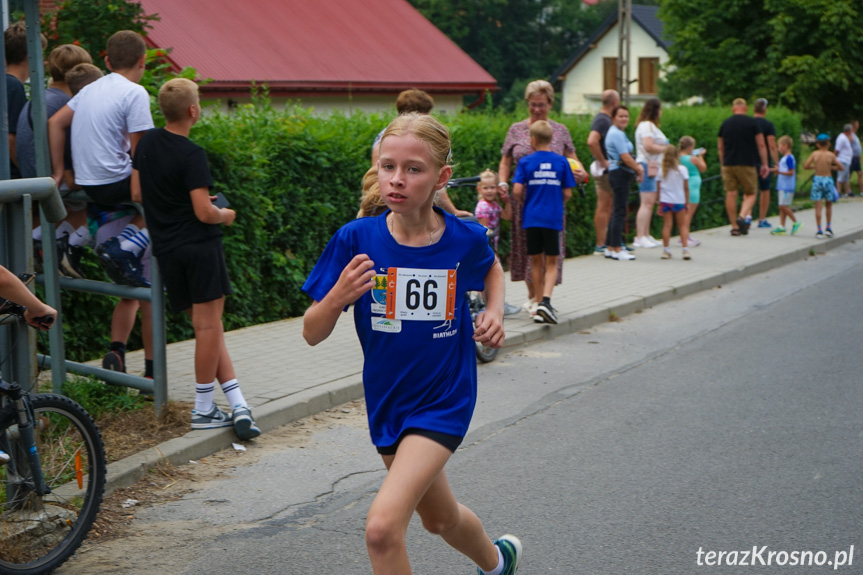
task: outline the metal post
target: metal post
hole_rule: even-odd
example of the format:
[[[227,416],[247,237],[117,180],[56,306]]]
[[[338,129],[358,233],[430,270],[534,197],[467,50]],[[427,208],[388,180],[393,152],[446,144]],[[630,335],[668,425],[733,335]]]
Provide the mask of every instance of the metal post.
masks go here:
[[[31,91],[30,108],[34,138],[36,175],[40,177],[51,177],[52,173],[48,147],[47,128],[47,114],[45,102],[45,80],[40,25],[37,0],[27,0],[25,4],[25,17],[27,25],[27,44]],[[49,239],[43,243],[44,278],[45,298],[47,304],[56,309],[58,313],[54,328],[48,333],[51,356],[52,389],[56,393],[61,393],[63,384],[66,380],[65,353],[62,324],[63,318],[59,282],[58,263],[61,255],[57,253],[56,243],[50,239],[55,237],[55,225],[48,220],[40,207],[40,224],[42,228],[43,237]]]
[[[630,103],[630,80],[631,40],[631,22],[632,0],[619,0],[618,18],[619,36],[617,88],[623,103],[628,107]]]

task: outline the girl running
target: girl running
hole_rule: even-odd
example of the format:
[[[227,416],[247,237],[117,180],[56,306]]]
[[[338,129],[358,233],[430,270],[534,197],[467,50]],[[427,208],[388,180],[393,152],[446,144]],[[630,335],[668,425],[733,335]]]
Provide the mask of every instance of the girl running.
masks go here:
[[[305,314],[303,336],[313,346],[329,337],[342,311],[354,303],[355,327],[364,351],[363,379],[371,437],[389,472],[370,508],[366,523],[366,544],[375,575],[412,573],[404,540],[413,511],[419,514],[425,527],[476,563],[481,573],[499,575],[515,574],[521,557],[521,544],[516,537],[507,534],[492,543],[476,515],[455,500],[443,468],[466,434],[476,400],[477,384],[474,340],[496,348],[503,344],[503,271],[488,243],[483,226],[461,221],[433,206],[435,191],[443,188],[452,174],[449,131],[431,116],[412,113],[397,117],[385,131],[381,140],[378,173],[380,193],[388,209],[381,217],[356,219],[342,227],[330,241],[302,289],[315,300]],[[485,289],[489,303],[473,329],[465,292]]]

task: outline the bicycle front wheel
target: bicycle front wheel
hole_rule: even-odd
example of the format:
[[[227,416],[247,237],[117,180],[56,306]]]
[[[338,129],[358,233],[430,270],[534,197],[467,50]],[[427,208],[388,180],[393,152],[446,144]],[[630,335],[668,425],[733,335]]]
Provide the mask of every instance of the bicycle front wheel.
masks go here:
[[[34,415],[34,436],[42,474],[49,492],[40,495],[19,429],[17,412],[14,406],[7,407],[0,414],[0,448],[11,456],[10,463],[0,468],[0,575],[47,574],[66,561],[78,548],[93,524],[103,497],[106,473],[104,448],[100,433],[93,420],[81,406],[66,397],[49,394],[39,394],[30,397]]]

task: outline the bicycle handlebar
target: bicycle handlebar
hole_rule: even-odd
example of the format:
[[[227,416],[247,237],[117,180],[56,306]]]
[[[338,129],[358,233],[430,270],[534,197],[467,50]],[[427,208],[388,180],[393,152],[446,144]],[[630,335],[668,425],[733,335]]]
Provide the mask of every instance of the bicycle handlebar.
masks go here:
[[[472,177],[452,178],[447,182],[446,186],[447,188],[468,187],[474,187],[480,180],[480,176],[474,176]]]

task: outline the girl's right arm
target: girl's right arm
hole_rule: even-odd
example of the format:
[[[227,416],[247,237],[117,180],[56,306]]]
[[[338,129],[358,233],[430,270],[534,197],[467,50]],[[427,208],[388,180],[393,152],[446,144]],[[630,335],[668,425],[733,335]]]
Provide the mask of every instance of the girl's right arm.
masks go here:
[[[337,282],[322,300],[313,302],[304,315],[303,337],[309,345],[314,346],[326,339],[332,332],[344,308],[351,304],[374,287],[374,262],[365,254],[357,254],[348,264],[341,273]]]
[[[690,156],[690,160],[695,167],[697,168],[700,173],[704,173],[707,168],[706,163],[702,155],[698,155],[694,156]]]

